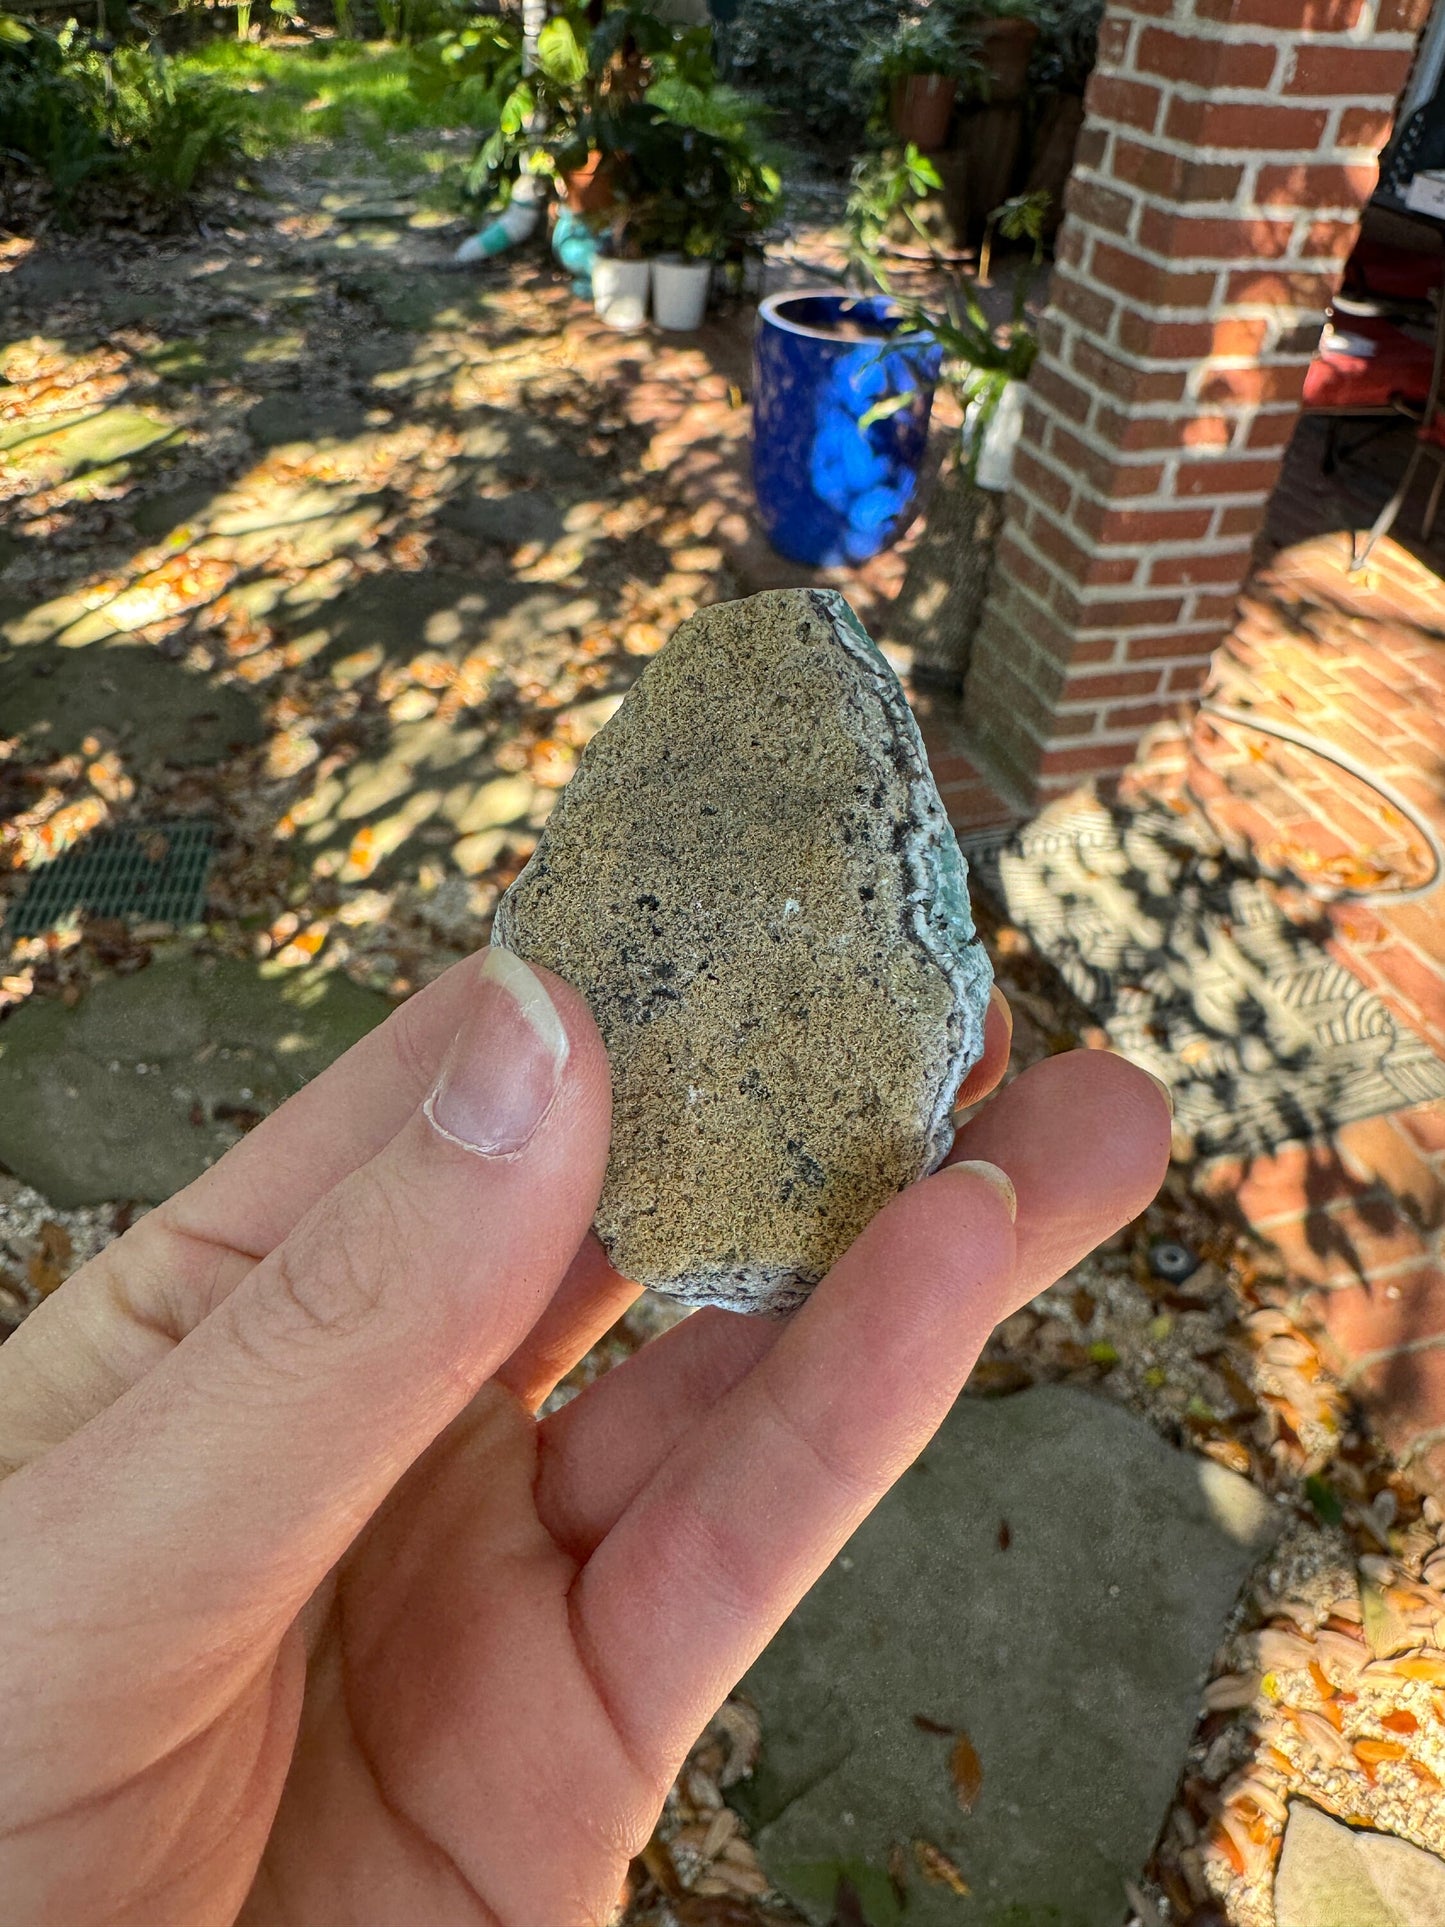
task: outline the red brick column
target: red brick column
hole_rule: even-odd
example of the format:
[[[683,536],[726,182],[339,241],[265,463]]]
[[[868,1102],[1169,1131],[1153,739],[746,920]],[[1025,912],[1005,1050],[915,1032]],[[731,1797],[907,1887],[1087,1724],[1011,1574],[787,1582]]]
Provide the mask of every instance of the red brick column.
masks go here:
[[[1141,731],[1199,688],[1211,652],[1226,632],[1291,431],[1324,310],[1349,251],[1429,0],[1109,0],[1072,182],[993,585],[971,658],[964,709],[979,750],[1001,775],[1037,801],[1128,765]]]

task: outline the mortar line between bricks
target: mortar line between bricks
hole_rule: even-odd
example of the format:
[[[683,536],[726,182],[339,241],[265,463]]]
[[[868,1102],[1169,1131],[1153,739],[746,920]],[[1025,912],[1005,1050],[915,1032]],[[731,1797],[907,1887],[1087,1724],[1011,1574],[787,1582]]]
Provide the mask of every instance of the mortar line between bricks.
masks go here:
[[[1360,1355],[1352,1361],[1341,1376],[1341,1383],[1349,1388],[1365,1370],[1398,1357],[1409,1356],[1445,1347],[1445,1331],[1422,1338],[1407,1340],[1385,1349]],[[1445,1426],[1440,1431],[1445,1435]]]

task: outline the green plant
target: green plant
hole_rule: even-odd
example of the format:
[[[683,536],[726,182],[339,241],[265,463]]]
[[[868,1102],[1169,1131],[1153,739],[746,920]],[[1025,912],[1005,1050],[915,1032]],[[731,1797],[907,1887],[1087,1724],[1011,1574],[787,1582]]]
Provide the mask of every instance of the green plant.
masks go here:
[[[912,142],[902,147],[891,146],[872,149],[855,164],[846,212],[850,267],[886,290],[888,286],[880,255],[888,230],[903,222],[928,246],[932,246],[931,238],[918,216],[918,204],[931,192],[940,191],[942,183],[934,165]]]
[[[917,203],[940,183],[932,164],[912,146],[868,155],[856,170],[848,210],[851,268],[897,302],[903,319],[889,346],[910,333],[930,339],[943,350],[943,371],[965,411],[969,429],[968,466],[972,476],[987,427],[1009,382],[1026,380],[1038,352],[1038,341],[1026,313],[1032,277],[1041,262],[1048,195],[1036,193],[1017,196],[992,211],[986,228],[977,281],[943,260],[917,213]],[[899,296],[891,285],[881,252],[886,228],[901,217],[924,244],[944,278],[941,303]],[[1001,323],[990,320],[979,297],[980,286],[987,285],[994,235],[1031,244],[1031,273],[1014,275],[1010,317]],[[907,393],[888,398],[863,418],[865,425],[908,405],[913,397]]]
[[[863,50],[891,33],[904,9],[901,0],[851,0],[843,7],[834,0],[741,0],[736,18],[726,30],[728,78],[745,85],[773,110],[783,127],[805,131],[811,141],[854,144],[866,121],[868,100],[859,98],[852,74]]]
[[[738,91],[717,84],[709,31],[670,26],[637,0],[617,0],[598,15],[582,0],[563,0],[563,7],[540,30],[532,72],[520,72],[520,37],[513,23],[498,25],[506,47],[518,57],[494,127],[475,155],[468,181],[473,192],[503,187],[523,169],[562,178],[582,167],[591,153],[605,155],[613,195],[612,240],[622,252],[658,245],[700,256],[715,256],[739,249],[771,218],[781,190],[778,175],[763,158],[757,112]]]
[[[1037,0],[1036,17],[1041,35],[1031,65],[1031,89],[1082,95],[1097,58],[1098,34],[1104,0]]]
[[[921,16],[903,20],[887,35],[869,42],[855,64],[852,81],[860,96],[875,100],[895,82],[915,76],[941,76],[963,82],[977,82],[981,71],[974,51],[957,15],[937,4]]]
[[[70,213],[83,186],[118,173],[140,181],[158,200],[175,201],[185,196],[202,174],[239,158],[242,107],[234,96],[167,60],[158,48],[114,44],[87,36],[72,19],[56,33],[45,32],[31,21],[0,14],[0,141],[9,157],[28,164],[48,177],[62,213]]]
[[[753,149],[745,122],[728,124],[724,110],[717,109],[711,129],[676,119],[654,97],[658,89],[649,90],[646,106],[654,116],[633,149],[635,199],[623,217],[635,225],[643,244],[656,251],[681,253],[696,259],[716,260],[746,250],[775,215],[781,191],[780,177]]]

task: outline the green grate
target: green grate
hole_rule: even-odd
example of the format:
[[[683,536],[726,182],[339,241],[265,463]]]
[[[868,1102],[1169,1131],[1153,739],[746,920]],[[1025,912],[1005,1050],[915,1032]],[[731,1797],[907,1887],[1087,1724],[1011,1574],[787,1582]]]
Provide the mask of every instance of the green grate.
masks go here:
[[[213,825],[206,821],[192,819],[140,824],[98,833],[81,846],[39,866],[6,921],[5,934],[11,937],[37,936],[81,912],[93,917],[130,917],[176,925],[198,922],[203,915],[206,881],[212,859]]]

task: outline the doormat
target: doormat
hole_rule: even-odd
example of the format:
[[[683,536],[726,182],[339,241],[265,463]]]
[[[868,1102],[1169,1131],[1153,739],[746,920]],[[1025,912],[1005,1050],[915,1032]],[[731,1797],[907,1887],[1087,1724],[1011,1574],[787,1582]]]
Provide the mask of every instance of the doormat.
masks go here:
[[[131,918],[183,926],[203,919],[206,882],[212,859],[213,826],[207,821],[191,819],[133,825],[92,835],[81,845],[36,868],[6,921],[5,934],[12,938],[37,936],[76,916]]]
[[[982,886],[1060,973],[1075,997],[1096,1015],[1116,1049],[1164,1080],[1174,1093],[1176,1122],[1202,1156],[1259,1154],[1287,1141],[1326,1136],[1343,1123],[1445,1096],[1445,1064],[1376,995],[1327,955],[1310,933],[1283,916],[1270,885],[1233,867],[1202,819],[1181,817],[1157,802],[1114,806],[1068,798],[1011,833],[968,838],[963,845]]]

